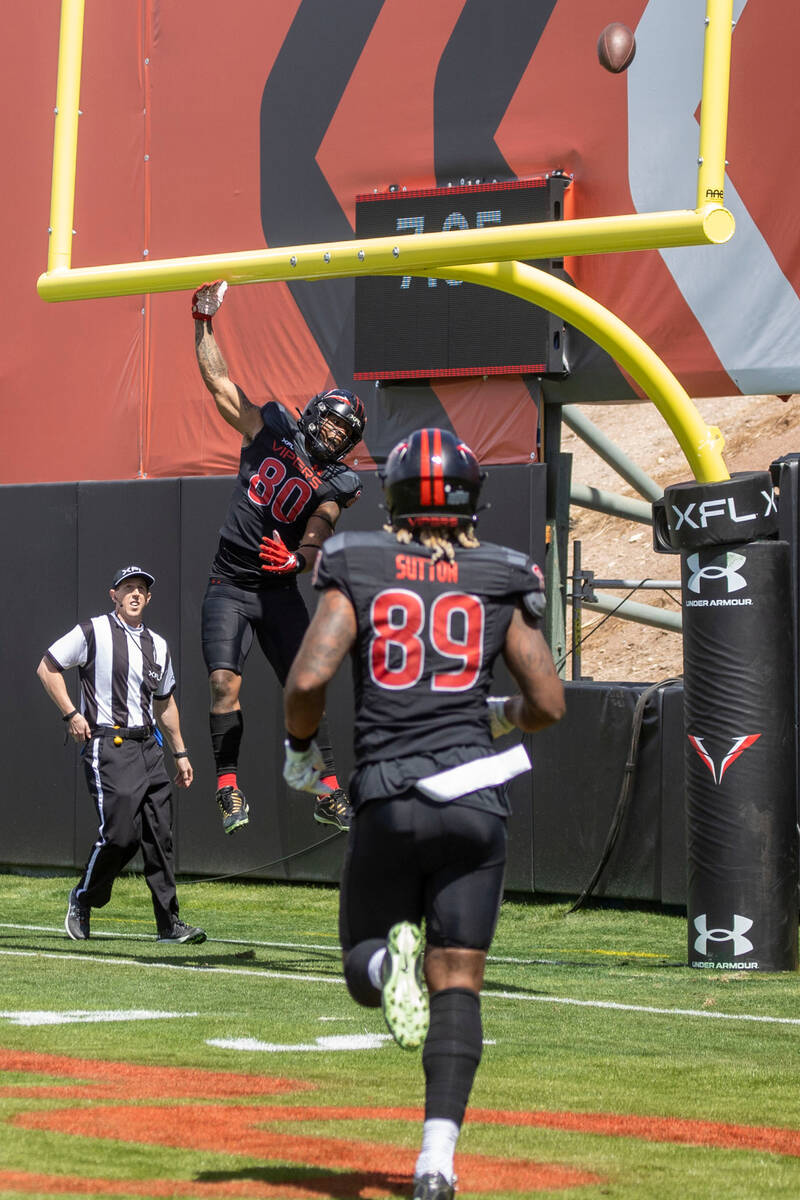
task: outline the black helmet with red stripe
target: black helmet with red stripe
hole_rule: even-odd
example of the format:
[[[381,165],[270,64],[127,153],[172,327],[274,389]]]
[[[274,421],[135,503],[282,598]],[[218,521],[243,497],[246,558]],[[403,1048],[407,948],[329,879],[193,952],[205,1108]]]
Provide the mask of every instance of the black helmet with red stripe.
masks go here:
[[[304,435],[308,452],[320,463],[329,463],[340,460],[361,441],[366,423],[366,415],[363,403],[356,394],[345,389],[335,388],[323,393],[319,393],[309,400],[298,419],[298,426]],[[326,429],[326,418],[334,418],[333,422],[329,421]]]
[[[408,439],[395,446],[388,457],[383,477],[386,505],[393,523],[401,521],[410,526],[417,524],[452,526],[475,522],[480,491],[485,477],[473,452],[451,432],[435,428],[416,430]]]

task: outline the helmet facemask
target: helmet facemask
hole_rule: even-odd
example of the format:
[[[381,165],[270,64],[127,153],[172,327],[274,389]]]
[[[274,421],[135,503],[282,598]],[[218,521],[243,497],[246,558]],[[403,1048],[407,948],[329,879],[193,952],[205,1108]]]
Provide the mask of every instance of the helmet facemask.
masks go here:
[[[312,397],[299,417],[298,425],[304,436],[309,454],[320,463],[333,463],[341,460],[362,440],[366,419],[363,403],[357,395],[344,389],[333,389]]]

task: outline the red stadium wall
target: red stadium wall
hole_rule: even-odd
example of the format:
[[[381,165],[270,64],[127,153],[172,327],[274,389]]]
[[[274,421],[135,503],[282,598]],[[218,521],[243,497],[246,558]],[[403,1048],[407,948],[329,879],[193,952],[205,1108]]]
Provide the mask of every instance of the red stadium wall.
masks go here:
[[[122,4],[87,0],[73,266],[184,256],[352,236],[355,194],[393,183],[431,187],[461,176],[523,177],[559,168],[575,175],[570,200],[575,217],[633,212],[655,174],[671,168],[661,120],[643,130],[650,56],[671,29],[676,35],[671,71],[702,42],[701,0],[506,0],[502,6],[471,0],[354,0],[334,5],[328,0],[197,0],[190,6],[151,0]],[[237,458],[237,438],[215,415],[196,371],[188,293],[46,305],[34,285],[45,268],[60,4],[56,0],[10,9],[2,88],[7,175],[0,206],[6,235],[0,365],[0,482],[9,483],[230,473]],[[793,0],[736,0],[728,153],[738,232],[727,246],[686,251],[678,264],[657,252],[581,258],[565,264],[577,285],[613,310],[654,347],[693,396],[800,390],[799,245],[793,203],[800,94],[793,83],[800,8]],[[217,329],[232,373],[255,402],[277,397],[292,408],[326,384],[348,385],[352,374],[352,280],[304,285],[270,284],[230,289]],[[399,435],[422,420],[452,425],[486,462],[527,462],[537,455],[537,384],[512,377],[431,382],[416,389],[361,387],[370,417],[366,444],[355,453],[361,468],[370,466]],[[542,385],[553,400],[633,399],[632,386],[603,354],[575,339],[569,379]],[[627,76],[610,76],[595,61],[596,34],[612,18],[637,29],[638,55]],[[684,126],[696,128],[699,81],[673,97]],[[666,200],[651,207],[694,207],[693,186],[679,206]]]

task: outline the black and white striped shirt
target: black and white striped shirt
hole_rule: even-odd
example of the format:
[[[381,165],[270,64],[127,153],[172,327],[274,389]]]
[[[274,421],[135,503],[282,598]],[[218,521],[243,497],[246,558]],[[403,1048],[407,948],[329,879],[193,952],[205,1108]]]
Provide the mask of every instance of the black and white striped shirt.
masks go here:
[[[154,725],[152,698],[165,699],[175,690],[175,679],[168,647],[165,639],[143,625],[133,629],[112,612],[79,624],[49,647],[45,655],[55,667],[62,671],[78,666],[81,686],[81,711],[91,726],[106,725],[126,727]]]

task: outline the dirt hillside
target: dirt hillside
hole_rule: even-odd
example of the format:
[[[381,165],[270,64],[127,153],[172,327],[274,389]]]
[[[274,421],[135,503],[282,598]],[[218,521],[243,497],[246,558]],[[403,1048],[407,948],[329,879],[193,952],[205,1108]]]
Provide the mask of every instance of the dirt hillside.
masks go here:
[[[728,397],[694,401],[706,424],[719,427],[725,439],[723,454],[729,472],[768,468],[773,460],[788,452],[800,452],[800,394],[785,401],[775,396]],[[581,674],[596,680],[655,681],[682,673],[682,640],[679,634],[584,610]],[[571,506],[570,539],[581,539],[582,568],[594,571],[596,578],[679,580],[679,557],[653,553],[651,527]],[[692,479],[692,473],[671,431],[651,402],[626,405],[582,405],[581,414],[592,422],[661,487]],[[638,493],[564,425],[561,450],[573,454],[572,481],[639,499]],[[675,592],[639,590],[630,599],[680,611],[680,589]],[[627,590],[607,591],[603,595],[623,599]],[[566,666],[566,678],[572,678],[571,659]],[[567,608],[568,643],[571,611]],[[572,568],[572,547],[570,543],[569,572]]]

